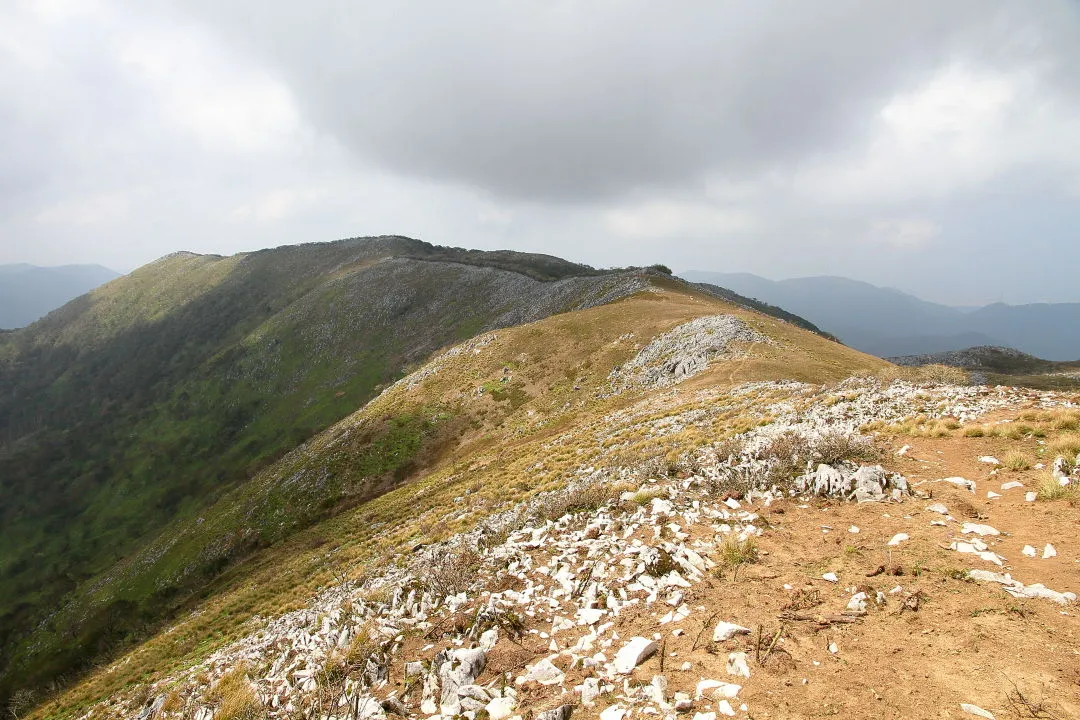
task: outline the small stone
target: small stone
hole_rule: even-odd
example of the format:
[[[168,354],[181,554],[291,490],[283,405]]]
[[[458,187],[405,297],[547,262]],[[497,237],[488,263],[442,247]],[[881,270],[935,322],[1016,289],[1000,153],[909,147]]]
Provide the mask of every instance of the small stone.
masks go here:
[[[858,526],[852,525],[848,528],[848,532],[853,534],[857,534],[860,532],[860,528]]]
[[[748,628],[722,621],[714,628],[713,639],[714,642],[721,642],[729,639],[738,634],[748,634],[752,631]]]
[[[1037,493],[1033,491],[1025,492],[1025,502],[1035,502],[1037,498]]]
[[[836,643],[830,643],[828,646],[828,651],[833,654],[839,653],[838,652],[838,647]]]
[[[503,720],[511,715],[516,707],[516,702],[513,698],[507,697],[499,697],[491,700],[485,707],[490,720]]]
[[[1025,556],[1033,558],[1037,556],[1037,551],[1034,547],[1029,545],[1025,545],[1021,552]]]
[[[1057,552],[1053,545],[1049,543],[1045,545],[1042,555],[1042,558],[1045,559],[1051,558],[1057,556]]]
[[[966,522],[962,524],[961,532],[965,534],[976,534],[982,536],[995,536],[1000,535],[1000,532],[996,529],[989,525]]]
[[[720,700],[718,703],[718,710],[720,714],[727,716],[735,716],[735,711],[727,700]]]
[[[1000,488],[1003,492],[1004,491],[1015,488],[1024,487],[1023,483],[1016,481],[1008,481],[1010,482],[1003,483]]]
[[[838,576],[833,572],[828,572],[821,576],[823,580],[834,583],[838,582]]]
[[[600,713],[599,720],[623,720],[627,711],[622,705],[612,705]]]
[[[891,538],[888,543],[888,546],[897,546],[906,540],[910,539],[908,534],[904,533],[898,533]]]
[[[534,681],[542,685],[553,685],[561,682],[566,675],[548,659],[545,657],[529,668],[527,673],[521,679],[522,682]]]
[[[540,713],[535,716],[535,720],[570,720],[573,710],[573,706],[568,704],[564,704],[555,709]]]
[[[674,709],[679,712],[689,711],[693,706],[693,702],[689,694],[681,691],[675,693],[673,699]]]
[[[1002,464],[996,457],[992,456],[979,456],[978,461],[985,464],[1000,465]]]
[[[656,652],[657,648],[656,642],[643,637],[634,637],[619,650],[614,659],[614,665],[616,672],[623,674],[629,674],[646,659]]]
[[[990,720],[995,720],[995,716],[987,710],[969,703],[961,703],[960,706],[965,713]]]
[[[944,515],[947,515],[949,511],[945,505],[941,503],[935,503],[927,506],[927,510]]]
[[[749,678],[750,672],[747,662],[745,652],[733,652],[729,654],[726,668],[729,675],[739,676]]]

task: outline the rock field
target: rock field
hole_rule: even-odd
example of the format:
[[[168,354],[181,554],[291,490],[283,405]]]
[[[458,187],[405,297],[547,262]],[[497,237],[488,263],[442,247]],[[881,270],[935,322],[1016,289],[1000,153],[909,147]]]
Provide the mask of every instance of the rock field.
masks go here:
[[[897,422],[917,414],[969,422],[1021,405],[1047,408],[1064,405],[1055,394],[1005,388],[920,386],[853,379],[828,391],[796,383],[754,383],[737,388],[735,396],[760,397],[769,421],[742,434],[737,445],[718,443],[691,453],[692,474],[673,477],[582,468],[569,488],[493,515],[473,532],[427,548],[368,582],[327,587],[302,610],[257,621],[249,635],[151,688],[144,703],[127,694],[113,697],[83,715],[86,719],[111,716],[216,718],[212,690],[221,677],[239,668],[269,717],[372,718],[386,717],[563,720],[573,716],[618,720],[652,717],[709,720],[724,717],[786,717],[773,694],[811,683],[817,666],[843,659],[853,641],[836,636],[878,617],[917,613],[927,600],[920,577],[893,577],[879,590],[845,571],[818,572],[797,584],[783,576],[765,574],[778,550],[755,557],[770,542],[783,543],[776,523],[827,511],[890,519],[886,534],[863,526],[812,523],[816,536],[862,538],[890,557],[921,541],[947,549],[968,568],[965,586],[987,596],[1029,599],[1071,614],[1077,597],[1066,587],[1046,587],[1035,574],[1012,578],[1003,547],[1011,528],[958,517],[960,505],[983,494],[982,482],[953,477],[914,480],[873,463],[842,461],[812,465],[789,488],[768,483],[775,459],[761,453],[777,437],[796,435],[812,445],[840,435],[859,445],[858,428],[870,422]],[[659,337],[622,369],[622,377],[660,387],[691,375],[733,341],[759,342],[765,339],[731,316],[713,316]],[[742,605],[717,603],[709,590],[747,571],[774,583],[787,608],[763,637],[762,622]],[[959,689],[942,717],[993,716]],[[616,488],[589,506],[550,516],[549,508],[603,487]],[[1058,543],[1024,547],[1024,562],[1052,562],[1058,552],[1076,553]],[[811,653],[789,628],[810,625],[832,640]],[[1078,482],[1069,458],[1058,469],[1062,485]],[[1007,499],[1025,494],[1021,482],[993,493]],[[695,410],[663,426],[694,421]]]

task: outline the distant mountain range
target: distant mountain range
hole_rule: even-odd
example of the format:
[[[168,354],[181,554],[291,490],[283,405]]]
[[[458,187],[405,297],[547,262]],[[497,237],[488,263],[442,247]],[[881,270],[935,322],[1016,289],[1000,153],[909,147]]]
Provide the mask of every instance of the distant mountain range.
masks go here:
[[[11,329],[26,326],[69,301],[119,276],[116,272],[100,265],[71,265],[52,267],[43,267],[20,263],[0,265],[0,329]]]
[[[1043,359],[1063,361],[1080,359],[1080,303],[1009,305],[997,303],[977,308],[958,308],[926,301],[900,291],[842,277],[822,276],[774,281],[751,274],[690,271],[681,274],[688,280],[717,285],[798,314],[852,347],[880,357],[933,354],[977,346],[1008,346]]]

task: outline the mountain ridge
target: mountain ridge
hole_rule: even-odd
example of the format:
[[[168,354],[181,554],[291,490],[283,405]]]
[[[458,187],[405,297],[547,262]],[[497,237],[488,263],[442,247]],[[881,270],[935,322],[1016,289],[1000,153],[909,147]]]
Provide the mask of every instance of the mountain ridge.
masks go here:
[[[0,533],[0,640],[6,665],[15,649],[18,630],[37,623],[41,612],[129,553],[134,543],[175,515],[189,516],[320,430],[354,410],[407,369],[440,347],[486,330],[610,300],[642,288],[641,273],[602,272],[547,256],[457,251],[406,238],[386,237],[278,248],[226,257],[181,253],[162,258],[59,309],[26,328],[0,336],[0,483],[5,500]],[[110,630],[108,623],[57,646],[69,659],[54,667],[66,668],[145,621],[132,611],[130,621]],[[135,594],[136,608],[150,600],[150,588]]]
[[[1067,361],[1080,358],[1080,335],[1066,331],[1080,322],[1080,303],[1037,303],[1015,306],[996,303],[973,309],[961,309],[926,301],[894,288],[882,288],[862,281],[836,276],[820,276],[774,281],[746,273],[713,273],[702,271],[689,271],[683,274],[689,279],[704,282],[714,281],[737,292],[777,305],[808,319],[852,346],[880,357],[929,354],[978,346],[1009,346],[1049,360]]]

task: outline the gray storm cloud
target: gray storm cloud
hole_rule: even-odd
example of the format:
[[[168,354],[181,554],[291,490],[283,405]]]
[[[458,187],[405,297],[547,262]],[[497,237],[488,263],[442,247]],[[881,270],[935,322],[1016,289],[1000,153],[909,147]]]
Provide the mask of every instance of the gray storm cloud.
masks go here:
[[[876,112],[899,90],[916,88],[957,57],[984,69],[1040,66],[1047,77],[1075,61],[1076,33],[1062,32],[1077,16],[1066,8],[1044,4],[1036,15],[1025,4],[977,1],[943,3],[751,0],[692,2],[454,2],[346,3],[318,0],[306,3],[240,2],[187,5],[280,68],[313,120],[358,154],[396,172],[472,184],[504,197],[580,202],[616,197],[638,188],[702,186],[710,177],[751,177],[866,140]]]
[[[958,303],[1077,299],[1071,268],[1080,263],[1080,124],[1080,6],[1070,0],[824,1],[732,0],[656,3],[642,0],[401,2],[237,0],[12,0],[0,4],[0,262],[101,262],[125,270],[176,249],[227,253],[279,244],[379,233],[404,233],[442,244],[549,252],[600,266],[664,262],[676,268],[744,270],[771,276],[844,274]]]

